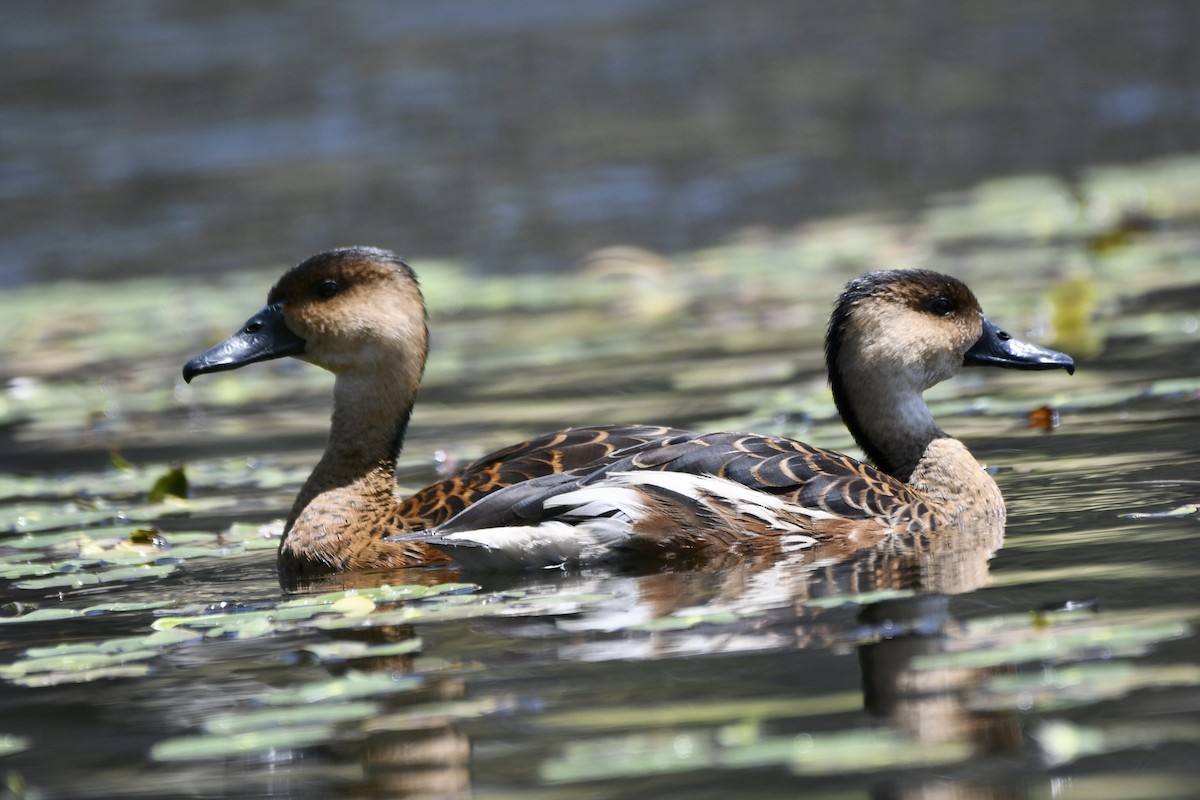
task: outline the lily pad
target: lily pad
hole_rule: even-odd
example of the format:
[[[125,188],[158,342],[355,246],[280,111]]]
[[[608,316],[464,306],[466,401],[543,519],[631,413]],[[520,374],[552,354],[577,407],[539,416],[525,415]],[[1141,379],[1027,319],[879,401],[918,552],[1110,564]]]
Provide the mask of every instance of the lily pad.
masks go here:
[[[17,589],[36,590],[51,588],[74,588],[105,583],[147,580],[161,578],[174,572],[176,567],[170,564],[146,565],[118,568],[93,572],[78,572],[38,579],[19,581],[14,584]]]
[[[299,685],[293,688],[272,690],[263,694],[260,699],[265,705],[282,706],[309,703],[343,702],[363,698],[391,695],[413,691],[422,685],[424,679],[414,676],[394,676],[389,673],[369,673],[351,671],[340,677],[320,682]]]
[[[0,617],[0,624],[23,623],[34,623],[66,619],[82,616],[83,612],[79,610],[62,608],[44,608],[35,610],[19,616],[10,616]]]
[[[321,725],[334,725],[345,722],[363,720],[373,716],[381,709],[378,703],[365,701],[355,701],[331,705],[323,704],[273,708],[214,716],[205,721],[204,728],[208,733],[224,735],[235,735],[256,731],[269,731],[276,728]]]
[[[0,734],[0,757],[19,752],[28,749],[30,742],[28,738],[18,736],[11,734]]]
[[[300,748],[327,742],[335,732],[332,724],[311,724],[270,730],[255,730],[237,734],[214,734],[177,737],[157,743],[151,748],[150,757],[156,761],[180,761],[251,755],[283,749]]]
[[[400,641],[376,644],[354,641],[337,641],[326,643],[313,643],[304,645],[303,649],[313,654],[322,661],[327,663],[337,661],[403,655],[420,652],[423,643],[419,638],[411,638]]]

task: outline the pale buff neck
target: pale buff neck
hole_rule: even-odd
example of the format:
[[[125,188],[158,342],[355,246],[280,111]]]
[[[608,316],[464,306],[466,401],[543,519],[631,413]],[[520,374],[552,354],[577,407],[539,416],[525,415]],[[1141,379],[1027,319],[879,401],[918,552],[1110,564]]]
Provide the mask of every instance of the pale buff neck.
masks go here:
[[[395,503],[395,466],[403,441],[415,395],[415,387],[399,375],[390,380],[377,374],[366,377],[342,374],[335,380],[333,410],[329,437],[324,454],[298,493],[287,526],[288,534],[301,532],[294,529],[307,508],[321,495],[336,494],[339,506],[359,508],[359,515],[373,513],[385,518]]]
[[[998,486],[963,443],[945,433],[936,423],[922,393],[925,385],[912,379],[913,371],[899,371],[891,375],[852,369],[840,373],[840,384],[834,387],[847,425],[868,458],[880,469],[909,484],[930,500],[944,523],[971,519],[1004,520],[1004,504]]]
[[[998,485],[963,443],[953,438],[946,436],[931,441],[909,479],[910,485],[931,501],[942,522],[947,524],[990,523],[1003,523],[1006,515],[1004,502]]]

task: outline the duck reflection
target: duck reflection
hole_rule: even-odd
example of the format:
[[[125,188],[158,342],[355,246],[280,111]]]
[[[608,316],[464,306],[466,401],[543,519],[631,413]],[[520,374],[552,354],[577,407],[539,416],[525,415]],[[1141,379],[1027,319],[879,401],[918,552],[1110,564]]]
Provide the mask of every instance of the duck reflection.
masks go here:
[[[891,536],[853,552],[842,544],[732,563],[722,561],[643,573],[600,570],[570,573],[480,576],[480,598],[520,594],[531,598],[600,597],[563,612],[546,611],[478,617],[472,625],[507,641],[539,641],[538,652],[554,663],[667,659],[707,654],[821,647],[857,641],[864,711],[909,740],[923,744],[964,743],[974,755],[1011,752],[1021,744],[1016,721],[971,711],[963,702],[964,692],[988,670],[958,668],[914,669],[916,657],[953,649],[960,628],[950,613],[950,595],[978,590],[989,582],[988,563],[1004,539],[999,525],[932,535]],[[329,669],[423,674],[425,684],[371,724],[355,756],[364,776],[353,792],[368,797],[465,797],[471,793],[471,742],[455,703],[471,702],[473,680],[458,668],[423,670],[420,659],[409,655],[355,659]],[[392,583],[442,583],[464,577],[453,569],[335,575],[296,588],[326,591]],[[326,632],[331,638],[375,643],[404,641],[418,635],[413,625],[368,625]],[[880,797],[997,797],[1010,795],[949,793],[944,779],[926,788],[912,782],[879,787]],[[838,598],[852,599],[882,593],[888,597],[864,606],[853,624],[821,610]],[[655,628],[654,623],[684,617],[710,618],[719,624]]]

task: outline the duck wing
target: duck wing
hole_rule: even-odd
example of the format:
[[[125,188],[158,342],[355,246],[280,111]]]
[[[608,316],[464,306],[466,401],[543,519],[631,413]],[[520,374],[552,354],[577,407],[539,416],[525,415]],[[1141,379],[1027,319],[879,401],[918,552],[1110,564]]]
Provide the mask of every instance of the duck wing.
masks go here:
[[[546,434],[494,451],[438,482],[422,489],[400,502],[397,512],[401,528],[422,529],[443,523],[483,497],[505,487],[524,483],[540,477],[583,468],[590,470],[600,467],[627,450],[641,446],[650,446],[685,432],[662,426],[624,425],[573,428]]]
[[[728,551],[803,548],[831,538],[873,540],[929,511],[918,493],[895,478],[845,455],[781,437],[734,433],[677,433],[658,440],[642,442],[611,454],[604,463],[514,484],[484,498],[433,530],[416,536],[444,549],[465,566],[500,568],[549,565],[633,555],[675,559]]]
[[[798,506],[818,509],[837,516],[856,519],[879,518],[893,519],[911,513],[922,499],[909,485],[869,465],[834,450],[812,446],[789,438],[757,434],[720,432],[684,435],[631,447],[613,460],[583,478],[586,484],[602,481],[607,474],[640,470],[654,470],[719,477],[748,488],[771,494]]]

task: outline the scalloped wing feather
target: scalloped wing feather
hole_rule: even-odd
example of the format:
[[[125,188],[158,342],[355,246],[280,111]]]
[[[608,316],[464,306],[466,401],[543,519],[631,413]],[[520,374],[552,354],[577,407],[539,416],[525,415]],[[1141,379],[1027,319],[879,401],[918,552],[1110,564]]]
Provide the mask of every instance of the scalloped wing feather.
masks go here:
[[[602,466],[630,448],[660,442],[683,432],[661,426],[627,425],[574,428],[542,435],[488,454],[443,480],[418,491],[400,502],[395,513],[395,528],[403,530],[418,530],[443,523],[484,497],[502,488],[550,475],[585,467],[594,468]]]
[[[569,542],[538,550],[568,562],[595,558],[630,554],[660,560],[698,558],[714,552],[754,552],[803,549],[834,538],[873,542],[890,530],[933,522],[914,520],[912,515],[929,511],[919,494],[894,478],[842,454],[779,437],[724,433],[716,434],[674,434],[656,441],[645,441],[609,454],[607,461],[505,487],[481,499],[427,535],[415,537],[452,550],[458,546],[483,547],[483,552],[466,556],[477,566],[494,552],[507,568],[523,557],[510,545],[533,536],[532,529],[552,521],[557,537],[579,537],[574,555]],[[528,566],[553,565],[529,552]],[[600,530],[605,545],[595,545]]]

